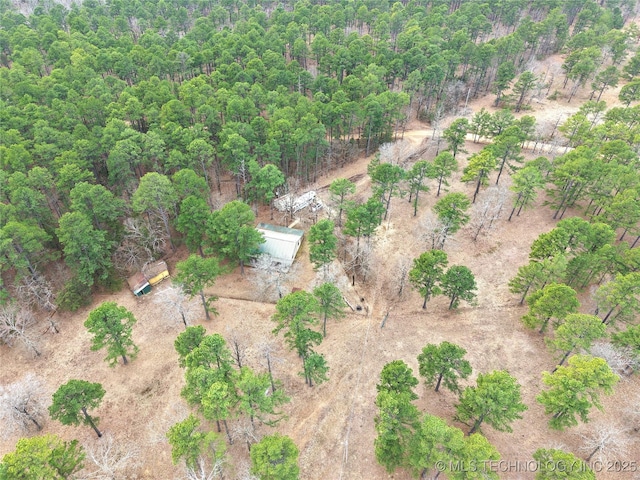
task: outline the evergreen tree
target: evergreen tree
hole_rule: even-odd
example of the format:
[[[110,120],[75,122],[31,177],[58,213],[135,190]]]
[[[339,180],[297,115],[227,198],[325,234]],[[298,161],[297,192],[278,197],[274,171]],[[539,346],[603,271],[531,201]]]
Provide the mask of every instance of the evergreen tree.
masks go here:
[[[200,346],[206,334],[205,328],[200,325],[195,326],[188,326],[185,331],[180,333],[174,342],[174,346],[179,356],[179,364],[181,367],[185,367],[185,359],[189,353],[190,353],[195,349]]]
[[[375,425],[377,436],[374,442],[376,459],[390,473],[400,466],[404,466],[407,462],[409,446],[414,430],[418,424],[418,410],[411,402],[412,396],[408,393],[398,393],[382,390],[377,394],[376,403],[379,412],[375,418]]]
[[[214,296],[205,297],[204,289],[213,286],[220,273],[220,267],[217,258],[213,257],[207,258],[203,258],[196,255],[190,255],[187,259],[176,264],[176,268],[177,272],[173,280],[175,284],[179,285],[188,296],[192,298],[199,294],[201,299],[207,320],[211,320],[210,312],[217,314],[216,310],[210,304],[218,298]]]
[[[372,180],[374,195],[379,197],[385,208],[384,213],[384,218],[386,221],[389,211],[391,198],[394,196],[401,196],[400,186],[405,176],[405,172],[400,166],[389,163],[381,163],[378,157],[368,165],[368,173]]]
[[[206,224],[210,214],[210,210],[206,200],[190,194],[180,204],[180,212],[176,219],[175,226],[176,230],[183,234],[185,243],[189,251],[193,253],[198,251],[202,257],[203,255],[202,247],[205,241],[205,234]]]
[[[219,441],[218,436],[212,432],[203,432],[199,430],[200,422],[196,417],[191,414],[186,419],[173,425],[168,431],[166,435],[171,446],[172,460],[174,464],[178,463],[180,459],[184,459],[185,463],[188,468],[195,469],[200,458],[207,456],[211,456],[215,458],[222,458],[225,453],[225,448],[224,443]]]
[[[465,194],[455,192],[447,194],[434,205],[433,210],[438,216],[438,218],[444,227],[444,231],[442,237],[439,248],[442,249],[449,235],[453,235],[463,226],[469,222],[470,216],[467,212],[471,204]]]
[[[350,203],[347,197],[355,192],[355,184],[347,179],[339,178],[330,183],[329,190],[332,202],[335,204],[339,211],[338,214],[338,226],[342,227],[342,212],[348,207]]]
[[[424,160],[418,160],[406,174],[405,177],[409,186],[409,201],[413,200],[414,218],[417,214],[417,212],[419,193],[423,191],[425,192],[429,190],[429,187],[424,184],[425,179],[434,177],[434,169],[433,165]]]
[[[510,425],[514,420],[522,418],[521,413],[528,409],[521,401],[520,386],[515,379],[505,371],[495,371],[487,374],[479,374],[476,387],[465,387],[460,398],[460,402],[456,407],[457,412],[456,417],[461,421],[465,422],[472,421],[472,426],[469,434],[474,433],[485,421],[499,431],[512,432]]]
[[[433,387],[435,384],[435,391],[438,392],[442,381],[444,386],[455,393],[459,393],[461,389],[458,383],[458,379],[466,379],[471,375],[472,371],[470,363],[462,357],[466,354],[466,350],[454,344],[444,341],[439,345],[429,344],[424,347],[421,354],[418,355],[419,369],[420,375],[424,378],[427,385]]]
[[[73,475],[83,468],[83,462],[86,457],[82,447],[76,439],[70,442],[64,441],[54,435],[48,434],[46,435],[19,439],[13,452],[7,453],[0,464],[0,478],[4,480],[48,480],[72,478]]]
[[[442,293],[450,298],[449,309],[456,308],[459,306],[460,300],[464,300],[468,302],[474,302],[476,295],[476,285],[475,278],[471,271],[466,266],[451,266],[442,277],[441,284]]]
[[[640,272],[632,272],[624,275],[618,275],[611,281],[606,283],[599,287],[595,294],[595,298],[599,309],[602,308],[606,313],[602,321],[606,324],[612,325],[619,321],[630,321],[640,310]]]
[[[277,166],[271,164],[267,164],[260,168],[256,161],[251,161],[249,165],[249,171],[251,176],[251,180],[247,186],[250,193],[249,197],[254,200],[258,200],[270,205],[271,215],[273,219],[273,213],[272,202],[276,195],[276,189],[285,183],[285,178],[283,174]]]
[[[241,274],[244,274],[244,264],[258,254],[259,245],[265,241],[262,234],[254,228],[255,216],[248,205],[239,201],[233,201],[226,204],[222,209],[212,212],[207,223],[206,231],[209,249],[220,256],[232,261],[237,261],[241,269]]]
[[[497,160],[491,149],[486,148],[470,157],[468,165],[463,171],[462,182],[476,182],[476,186],[473,197],[472,203],[474,204],[481,185],[488,185],[488,179],[490,172],[496,168]]]
[[[77,425],[81,424],[90,425],[99,438],[103,434],[97,429],[98,418],[90,416],[87,410],[97,408],[100,404],[104,396],[105,391],[101,384],[72,379],[65,384],[61,385],[53,395],[52,405],[49,408],[49,414],[54,420],[58,420],[64,425]]]
[[[299,476],[298,455],[299,451],[295,444],[289,437],[280,435],[276,434],[265,436],[256,444],[251,448],[251,473],[262,480],[298,480]]]
[[[516,70],[513,62],[507,61],[499,65],[496,73],[496,77],[494,83],[494,93],[496,93],[496,99],[494,105],[496,107],[498,107],[503,91],[507,89],[510,85],[516,74]]]
[[[248,367],[242,367],[239,376],[235,385],[238,391],[238,409],[243,413],[249,416],[252,424],[254,423],[254,418],[267,425],[274,426],[283,415],[275,410],[290,400],[285,396],[283,388],[278,388],[274,391],[270,391],[271,381],[268,373],[257,374]]]
[[[323,336],[326,336],[326,323],[328,318],[339,319],[346,317],[344,310],[346,306],[341,291],[332,283],[327,282],[315,288],[313,292],[314,295],[318,301],[319,307],[319,312],[323,318]]]
[[[448,426],[445,421],[438,417],[426,414],[410,440],[408,463],[416,477],[423,477],[426,472],[437,467],[438,472],[452,473],[450,467],[456,464],[460,453],[464,448],[464,435],[461,430]]]
[[[447,179],[451,177],[452,174],[458,170],[458,164],[454,156],[449,152],[440,152],[435,158],[433,162],[433,175],[438,181],[438,188],[436,196],[439,197],[442,185],[449,186]]]
[[[136,320],[132,313],[122,306],[119,307],[115,302],[104,302],[90,313],[88,318],[84,324],[88,331],[94,335],[92,341],[91,350],[96,351],[106,346],[108,356],[104,358],[112,368],[116,365],[119,357],[121,357],[125,366],[128,362],[127,355],[131,359],[135,358],[139,349],[133,342],[132,338],[132,327],[136,324]]]
[[[385,391],[394,394],[407,394],[411,400],[415,400],[419,397],[414,393],[413,388],[418,385],[418,380],[413,376],[413,372],[409,366],[402,360],[397,360],[386,364],[383,368],[380,375],[380,383],[376,386],[377,392]]]
[[[554,319],[554,326],[559,326],[568,314],[577,312],[579,305],[576,291],[564,284],[551,283],[532,294],[527,300],[529,307],[529,312],[521,318],[524,324],[530,328],[540,328],[539,332],[544,333],[550,320]]]
[[[443,137],[448,141],[448,149],[452,152],[454,160],[456,157],[458,152],[466,153],[462,148],[466,140],[466,136],[469,129],[469,123],[467,119],[463,118],[459,118],[454,120],[448,128],[443,131]]]
[[[327,219],[322,219],[310,228],[309,233],[309,240],[310,244],[309,251],[310,259],[314,266],[317,271],[320,267],[325,267],[335,259],[337,255],[337,239],[334,233],[334,225],[332,221]]]
[[[79,212],[67,212],[59,220],[59,227],[57,231],[58,238],[63,247],[65,261],[71,270],[76,273],[78,282],[86,288],[90,288],[96,279],[101,280],[106,280],[112,267],[111,252],[113,244],[108,240],[104,231],[94,229],[89,219]]]
[[[440,250],[432,250],[422,254],[414,260],[414,266],[409,272],[409,279],[414,288],[418,290],[424,299],[422,308],[426,310],[426,304],[432,296],[441,293],[440,287],[437,285],[441,280],[444,268],[448,263],[447,254]]]
[[[584,422],[588,422],[588,413],[593,406],[602,411],[602,406],[599,400],[600,392],[611,394],[612,388],[619,379],[611,370],[604,359],[577,354],[568,359],[568,366],[561,366],[553,373],[543,372],[543,383],[550,388],[542,392],[536,399],[545,407],[545,413],[553,415],[549,421],[549,426],[554,429],[561,430],[578,424],[577,416]]]
[[[178,199],[174,188],[169,178],[156,172],[151,172],[144,175],[140,180],[140,184],[136,190],[132,197],[132,206],[134,211],[138,213],[144,213],[157,216],[162,222],[165,229],[166,237],[169,241],[173,250],[175,250],[171,234],[170,221],[176,210],[176,206]]]
[[[533,457],[539,467],[535,477],[536,480],[596,480],[595,474],[588,466],[585,462],[571,453],[556,449],[547,449],[539,448],[533,455]],[[571,468],[566,467],[571,466]]]
[[[515,107],[515,113],[520,112],[521,108],[525,104],[525,100],[527,95],[535,85],[538,79],[533,73],[529,71],[524,71],[520,76],[514,85],[512,91],[516,95],[517,99]]]
[[[566,316],[564,322],[558,327],[554,333],[554,338],[546,342],[556,353],[563,355],[557,366],[563,365],[568,356],[575,350],[589,352],[592,345],[595,340],[605,337],[606,333],[606,327],[597,316],[584,314],[573,313]]]
[[[539,169],[532,165],[528,165],[523,168],[515,172],[512,177],[512,184],[510,188],[517,195],[514,201],[513,208],[508,220],[509,222],[516,211],[518,217],[523,208],[528,208],[535,200],[537,196],[537,190],[541,189],[545,184]]]

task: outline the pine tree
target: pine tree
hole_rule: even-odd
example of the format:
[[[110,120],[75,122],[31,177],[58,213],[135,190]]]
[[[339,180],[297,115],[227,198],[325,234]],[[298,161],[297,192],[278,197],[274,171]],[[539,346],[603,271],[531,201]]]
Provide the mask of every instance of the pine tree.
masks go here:
[[[77,425],[81,424],[90,425],[96,433],[98,437],[102,437],[102,433],[98,430],[97,426],[99,419],[88,414],[88,409],[98,408],[104,396],[105,391],[101,384],[72,379],[65,384],[61,385],[53,395],[52,405],[49,408],[49,414],[54,420],[58,420],[64,425]]]
[[[139,349],[133,342],[132,338],[132,328],[137,321],[131,312],[124,307],[118,305],[114,302],[105,302],[90,313],[88,318],[84,324],[88,331],[94,335],[92,341],[91,350],[94,351],[106,347],[108,356],[104,358],[112,368],[116,365],[119,357],[121,357],[125,366],[128,362],[127,355],[131,359],[135,358]]]
[[[512,432],[510,424],[515,420],[522,418],[521,413],[528,409],[521,400],[520,386],[515,379],[505,371],[495,371],[487,374],[479,374],[476,387],[465,387],[460,398],[460,402],[456,407],[457,412],[456,417],[463,422],[471,421],[472,425],[469,434],[474,433],[483,423],[487,423],[499,431]]]
[[[587,422],[590,409],[594,406],[602,411],[602,406],[599,400],[600,393],[610,394],[618,378],[611,370],[604,359],[578,354],[569,358],[567,366],[561,366],[553,373],[543,372],[543,383],[550,388],[542,392],[536,399],[545,407],[545,413],[552,415],[549,424],[551,428],[561,430],[578,424],[577,415],[583,422]]]

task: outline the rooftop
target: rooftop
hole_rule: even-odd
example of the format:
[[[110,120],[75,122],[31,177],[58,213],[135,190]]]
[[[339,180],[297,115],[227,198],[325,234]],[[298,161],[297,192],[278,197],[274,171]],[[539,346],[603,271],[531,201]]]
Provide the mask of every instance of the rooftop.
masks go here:
[[[256,229],[275,232],[278,233],[292,235],[299,237],[301,237],[305,234],[303,230],[289,228],[287,227],[274,225],[263,223],[259,223],[256,227]]]

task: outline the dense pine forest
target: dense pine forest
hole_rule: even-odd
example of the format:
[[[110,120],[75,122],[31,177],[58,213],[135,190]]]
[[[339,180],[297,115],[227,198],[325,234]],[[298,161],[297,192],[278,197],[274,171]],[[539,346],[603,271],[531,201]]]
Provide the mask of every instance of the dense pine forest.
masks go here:
[[[398,479],[441,473],[447,478],[522,478],[521,472],[492,467],[526,432],[522,417],[536,425],[519,458],[533,458],[540,468],[526,478],[555,478],[549,465],[575,462],[574,478],[605,478],[609,472],[636,474],[640,419],[637,371],[640,367],[640,49],[639,6],[635,0],[416,0],[268,1],[160,0],[0,1],[0,363],[12,366],[0,376],[0,418],[8,427],[0,436],[0,479],[115,478],[380,478],[395,471]],[[144,363],[134,378],[142,385],[149,376],[177,385],[152,393],[154,409],[183,404],[167,424],[137,425],[129,443],[101,432],[94,410],[128,418],[149,392],[132,385],[124,389],[137,395],[110,400],[108,383],[120,384],[153,347],[155,333],[166,372]],[[255,228],[257,221],[297,225],[307,234],[298,267],[283,272],[256,254],[264,240]],[[161,258],[170,264],[170,286],[137,300],[127,289],[126,278]],[[632,400],[608,404],[630,427],[614,429],[608,421],[580,433],[581,443],[563,432],[587,422],[622,380]],[[511,347],[496,347],[487,361],[472,329],[515,317],[499,330],[516,336]],[[323,210],[297,214],[292,209],[274,220],[276,199],[317,189]],[[322,402],[343,404],[332,422],[345,428],[320,440],[303,425],[312,418],[323,426]],[[178,318],[171,330],[141,330],[143,310]],[[39,368],[66,369],[51,355],[66,348],[74,371],[46,381]],[[111,370],[106,379],[99,359],[88,368],[77,354],[103,350]],[[518,348],[537,357],[530,367],[508,363]],[[431,315],[468,326],[430,331]],[[367,348],[379,353],[370,370],[354,369]],[[347,449],[356,411],[359,425],[354,456]],[[389,354],[384,338],[370,340],[370,329],[391,337],[398,347]],[[345,399],[329,395],[332,384],[345,385]],[[159,431],[153,441],[134,436],[146,431]],[[74,433],[89,426],[98,440]],[[74,329],[94,337],[71,341]],[[597,470],[594,460],[620,469]],[[150,460],[154,448],[167,458]],[[501,307],[484,319],[488,305]],[[562,105],[563,113],[540,115]],[[238,324],[245,315],[257,326]],[[412,335],[422,346],[408,348]]]

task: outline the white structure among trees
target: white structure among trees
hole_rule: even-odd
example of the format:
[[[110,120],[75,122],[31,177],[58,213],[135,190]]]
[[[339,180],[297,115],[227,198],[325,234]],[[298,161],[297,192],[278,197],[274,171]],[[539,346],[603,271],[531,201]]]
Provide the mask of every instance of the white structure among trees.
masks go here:
[[[273,261],[280,264],[284,267],[289,267],[293,262],[302,242],[304,231],[285,227],[262,223],[259,223],[255,228],[264,236],[265,242],[259,245],[260,253],[270,255]]]

